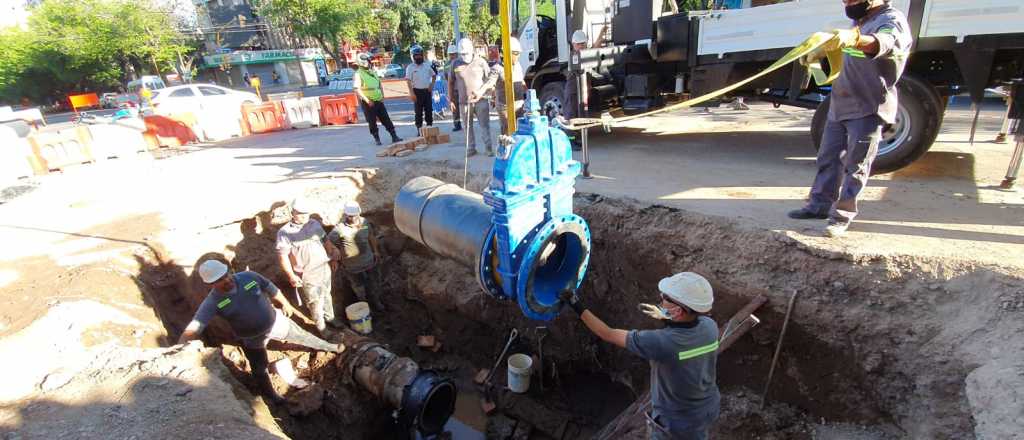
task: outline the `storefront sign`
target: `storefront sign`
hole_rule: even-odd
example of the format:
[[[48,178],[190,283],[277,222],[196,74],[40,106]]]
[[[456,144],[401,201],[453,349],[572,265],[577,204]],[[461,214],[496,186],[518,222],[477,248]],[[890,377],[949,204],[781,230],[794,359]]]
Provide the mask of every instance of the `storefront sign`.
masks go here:
[[[304,49],[286,50],[244,51],[237,51],[226,54],[207,55],[203,57],[204,61],[204,67],[215,67],[227,64],[233,65],[246,64],[258,64],[287,61],[324,59],[324,57],[321,50],[316,48],[302,48]]]

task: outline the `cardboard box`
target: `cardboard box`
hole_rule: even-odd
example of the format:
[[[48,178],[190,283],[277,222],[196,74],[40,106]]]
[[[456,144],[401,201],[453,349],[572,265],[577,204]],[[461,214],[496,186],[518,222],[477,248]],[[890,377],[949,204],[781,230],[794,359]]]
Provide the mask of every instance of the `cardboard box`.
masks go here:
[[[450,143],[451,139],[450,134],[438,134],[437,139],[438,143]]]
[[[425,138],[428,145],[434,145],[439,143],[438,141],[438,137],[436,136],[429,136]]]
[[[435,127],[422,127],[420,130],[420,135],[425,138],[430,138],[428,137],[436,136],[440,133],[439,128]]]

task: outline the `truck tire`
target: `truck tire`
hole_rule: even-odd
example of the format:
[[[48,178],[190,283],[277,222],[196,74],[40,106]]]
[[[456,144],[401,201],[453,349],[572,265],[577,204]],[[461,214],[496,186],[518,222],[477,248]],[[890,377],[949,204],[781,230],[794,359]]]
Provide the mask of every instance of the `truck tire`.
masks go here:
[[[545,84],[541,89],[539,99],[541,108],[544,109],[545,114],[550,118],[557,115],[561,115],[564,98],[563,94],[565,85],[565,81],[556,81]]]
[[[899,100],[896,122],[883,127],[883,138],[879,145],[879,151],[871,170],[873,175],[891,172],[907,166],[927,152],[937,137],[943,116],[944,107],[941,98],[930,85],[911,76],[904,76],[897,85]],[[820,146],[828,112],[830,98],[826,98],[819,106],[812,119],[811,135],[816,151]]]

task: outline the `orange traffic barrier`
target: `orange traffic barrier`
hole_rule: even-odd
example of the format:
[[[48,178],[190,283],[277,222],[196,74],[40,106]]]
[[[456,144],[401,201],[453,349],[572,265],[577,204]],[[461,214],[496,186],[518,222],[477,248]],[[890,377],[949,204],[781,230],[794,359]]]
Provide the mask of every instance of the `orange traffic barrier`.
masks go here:
[[[278,131],[288,127],[282,107],[279,101],[275,101],[256,104],[243,104],[241,108],[242,116],[243,133],[246,135]]]
[[[79,127],[52,132],[41,132],[30,135],[28,140],[33,152],[34,160],[29,159],[36,174],[44,174],[50,170],[63,169],[67,166],[91,162],[95,161],[91,151],[89,132],[86,127]]]
[[[100,105],[99,99],[96,93],[82,93],[84,94],[68,95],[67,97],[72,108],[76,112],[82,108],[86,108],[99,107]]]
[[[328,125],[342,125],[358,122],[357,108],[358,104],[356,95],[352,92],[339,95],[328,95],[320,97],[320,114],[322,123]]]
[[[148,145],[152,149],[158,147],[179,147],[190,142],[196,141],[197,137],[193,129],[196,123],[196,118],[194,114],[187,112],[168,115],[158,115],[148,116],[144,118],[146,129],[144,136]]]

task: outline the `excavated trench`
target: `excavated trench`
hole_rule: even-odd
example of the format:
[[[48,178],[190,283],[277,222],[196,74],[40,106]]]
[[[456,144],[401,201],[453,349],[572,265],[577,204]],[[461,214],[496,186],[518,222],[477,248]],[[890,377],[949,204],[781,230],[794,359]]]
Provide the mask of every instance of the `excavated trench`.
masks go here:
[[[635,310],[638,303],[655,301],[658,279],[683,269],[699,272],[711,280],[717,297],[712,315],[720,325],[757,295],[766,294],[770,301],[755,313],[762,323],[719,357],[718,381],[723,393],[722,415],[712,431],[716,438],[973,438],[974,423],[965,390],[965,377],[980,363],[949,355],[956,342],[946,334],[943,314],[961,300],[956,283],[888,261],[856,261],[844,256],[817,252],[779,234],[748,229],[730,222],[666,208],[578,193],[575,211],[588,221],[594,238],[589,271],[580,292],[592,311],[617,328],[653,328],[659,325]],[[438,256],[395,229],[391,204],[396,190],[414,173],[396,172],[376,175],[356,191],[369,221],[376,226],[388,257],[381,266],[381,289],[387,311],[373,311],[373,338],[395,353],[454,380],[460,389],[454,415],[447,426],[456,438],[590,438],[647,390],[649,368],[640,358],[596,340],[568,311],[549,323],[527,320],[514,303],[497,300],[481,292],[470,270]],[[396,433],[391,417],[392,409],[353,382],[330,356],[272,344],[297,367],[299,375],[316,383],[312,389],[291,392],[292,406],[271,409],[292,438],[392,438]],[[229,244],[227,255],[209,254],[200,258],[226,258],[236,270],[255,270],[286,287],[273,253],[275,231],[288,216],[279,203],[239,223],[243,240]],[[491,367],[513,328],[521,335],[509,351],[542,357],[543,376],[536,371],[527,395],[487,394],[498,407],[488,416],[481,408],[482,392],[473,381],[479,370]],[[148,293],[168,329],[175,337],[207,290],[195,277],[180,275],[164,289]],[[760,399],[791,293],[799,294],[764,409]],[[645,438],[641,419],[616,419],[621,428],[611,438]],[[224,361],[251,390],[242,354],[228,346]],[[328,212],[356,192],[318,191]],[[208,344],[233,344],[228,329],[216,325],[207,332]],[[355,300],[346,285],[335,286],[336,311]],[[1010,286],[1016,281],[998,273],[985,273],[986,284]],[[433,335],[441,345],[435,349],[417,347],[417,336]],[[503,361],[492,379],[499,389],[505,383],[506,371]],[[453,182],[456,176],[439,169],[432,176]],[[486,182],[474,178],[469,188],[482,188]],[[987,323],[1002,327],[1002,318]],[[155,264],[149,271],[169,270]],[[971,281],[962,290],[978,285]]]

